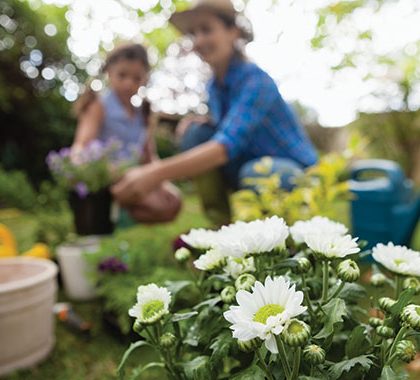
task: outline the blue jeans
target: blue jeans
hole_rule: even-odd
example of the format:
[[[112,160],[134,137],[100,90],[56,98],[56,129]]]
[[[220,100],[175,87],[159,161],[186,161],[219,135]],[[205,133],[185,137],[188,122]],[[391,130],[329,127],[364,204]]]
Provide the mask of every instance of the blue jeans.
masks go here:
[[[259,171],[258,166],[261,162],[261,157],[256,157],[249,154],[244,154],[230,161],[221,168],[221,172],[225,181],[228,185],[228,187],[234,190],[246,188],[256,188],[246,183],[247,178],[267,177],[275,173],[279,173],[281,180],[281,187],[288,191],[292,190],[294,186],[294,179],[303,173],[303,167],[298,163],[288,158],[276,157],[270,157],[270,164],[265,166],[265,170]],[[205,124],[193,124],[186,132],[182,139],[180,147],[182,151],[186,151],[210,140],[216,131],[215,127]]]

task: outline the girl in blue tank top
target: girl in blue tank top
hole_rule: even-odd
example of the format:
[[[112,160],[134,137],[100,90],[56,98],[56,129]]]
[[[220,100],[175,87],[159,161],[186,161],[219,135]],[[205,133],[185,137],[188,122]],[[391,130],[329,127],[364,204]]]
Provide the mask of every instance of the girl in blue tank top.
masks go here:
[[[119,140],[121,144],[120,157],[125,158],[139,157],[142,163],[151,163],[157,159],[153,135],[148,127],[150,119],[150,104],[144,100],[141,107],[134,107],[131,100],[141,86],[146,85],[150,67],[145,48],[139,44],[128,44],[119,47],[112,51],[108,56],[103,67],[102,71],[107,74],[109,86],[103,94],[99,95],[89,87],[76,104],[75,109],[78,120],[77,130],[72,148],[72,154],[76,156],[85,147],[94,140],[106,141],[110,139]],[[129,212],[137,220],[143,222],[159,222],[172,220],[177,214],[180,208],[180,197],[175,187],[169,183],[165,183],[149,197],[131,206]]]

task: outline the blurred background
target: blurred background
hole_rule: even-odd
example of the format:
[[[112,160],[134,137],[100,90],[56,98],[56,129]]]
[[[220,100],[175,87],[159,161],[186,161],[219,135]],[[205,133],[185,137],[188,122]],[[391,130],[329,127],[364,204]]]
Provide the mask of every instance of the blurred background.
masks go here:
[[[251,21],[255,32],[255,40],[246,47],[247,56],[264,68],[277,82],[283,97],[294,105],[320,151],[342,150],[350,134],[356,131],[369,141],[369,148],[373,155],[396,160],[401,163],[409,176],[420,182],[420,114],[416,112],[420,105],[420,4],[418,0],[395,1],[391,0],[235,0],[235,8],[244,11]],[[166,121],[171,125],[188,112],[207,113],[206,100],[203,96],[207,68],[191,50],[191,41],[181,38],[167,22],[173,10],[189,7],[187,0],[0,0],[0,155],[2,168],[24,170],[36,186],[49,175],[43,160],[49,150],[70,145],[75,126],[70,110],[72,104],[84,90],[88,79],[93,90],[101,91],[104,81],[98,74],[105,55],[121,41],[132,40],[147,45],[154,69],[148,89],[142,87],[132,101],[139,105],[145,95],[152,101],[154,110],[163,114],[162,125]],[[163,127],[160,132],[159,146],[162,156],[171,155],[173,147],[170,129]]]

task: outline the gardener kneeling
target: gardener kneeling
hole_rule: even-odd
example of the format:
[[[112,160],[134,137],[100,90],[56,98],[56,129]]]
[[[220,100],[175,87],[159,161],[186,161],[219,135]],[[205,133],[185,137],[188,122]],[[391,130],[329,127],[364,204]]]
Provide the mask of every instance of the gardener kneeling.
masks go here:
[[[240,178],[246,176],[259,158],[266,156],[272,157],[273,167],[280,173],[283,186],[288,190],[292,185],[290,177],[303,169],[316,163],[317,157],[315,150],[289,108],[282,98],[275,83],[271,77],[255,64],[248,61],[239,47],[252,39],[252,33],[244,17],[237,13],[229,0],[221,1],[202,0],[192,9],[174,14],[170,20],[181,32],[192,36],[195,50],[205,62],[209,64],[213,72],[213,76],[208,85],[209,104],[210,114],[206,117],[191,118],[181,121],[178,131],[182,138],[182,148],[184,152],[173,157],[130,170],[113,189],[114,197],[124,206],[130,208],[165,181],[181,179],[187,177],[195,177],[201,199],[209,217],[217,224],[223,224],[229,221],[230,213],[226,188],[236,189],[241,186]]]

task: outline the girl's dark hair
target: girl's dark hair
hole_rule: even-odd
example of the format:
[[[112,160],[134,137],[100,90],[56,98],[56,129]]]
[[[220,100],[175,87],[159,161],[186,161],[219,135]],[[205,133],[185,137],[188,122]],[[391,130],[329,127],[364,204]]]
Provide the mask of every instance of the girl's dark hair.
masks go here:
[[[110,53],[109,53],[101,70],[103,74],[113,65],[122,60],[138,61],[142,63],[148,72],[150,69],[150,65],[146,49],[140,44],[125,44],[116,48]],[[86,90],[76,102],[73,108],[74,114],[78,117],[85,112],[90,105],[97,99],[97,93],[91,88],[90,83],[87,86]],[[142,107],[143,113],[146,121],[149,118],[150,114],[150,104],[145,100]]]

